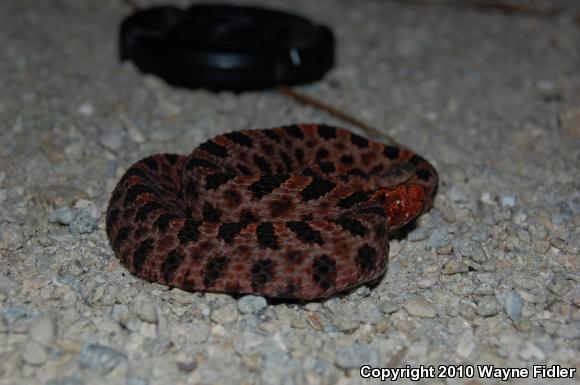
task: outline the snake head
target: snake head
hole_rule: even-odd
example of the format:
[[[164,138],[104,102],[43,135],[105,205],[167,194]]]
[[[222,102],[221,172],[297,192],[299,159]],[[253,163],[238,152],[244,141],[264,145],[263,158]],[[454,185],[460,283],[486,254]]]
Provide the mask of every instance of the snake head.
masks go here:
[[[425,201],[425,192],[423,187],[417,184],[404,184],[393,187],[377,189],[377,194],[383,208],[387,214],[388,227],[391,230],[401,227],[411,221],[422,212]]]

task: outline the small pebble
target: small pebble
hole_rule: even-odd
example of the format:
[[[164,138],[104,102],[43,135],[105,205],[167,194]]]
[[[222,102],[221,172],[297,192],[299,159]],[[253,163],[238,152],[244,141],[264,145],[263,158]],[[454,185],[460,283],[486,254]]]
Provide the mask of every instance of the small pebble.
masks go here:
[[[78,213],[74,220],[70,223],[69,228],[70,231],[73,235],[86,234],[92,233],[97,227],[96,219],[92,217],[88,210],[80,209]]]
[[[221,336],[219,337],[225,336],[228,332],[225,327],[220,324],[215,324],[217,325],[213,325],[210,331],[212,335],[217,336]],[[267,323],[262,323],[261,326],[265,324]]]
[[[140,319],[146,322],[152,323],[156,323],[158,319],[156,310],[154,304],[148,299],[144,298],[140,298],[136,303],[137,303],[135,310],[137,314]]]
[[[469,320],[473,320],[476,316],[476,308],[473,304],[469,303],[461,303],[459,308],[459,312],[465,319]]]
[[[24,232],[22,226],[15,224],[5,224],[0,227],[0,250],[4,249],[11,251],[16,251],[20,249],[24,246],[25,240]]]
[[[57,334],[57,318],[49,314],[45,314],[30,328],[29,332],[29,336],[31,339],[44,345],[50,344],[54,339]]]
[[[413,242],[420,241],[426,239],[428,235],[427,231],[423,228],[421,227],[417,227],[419,228],[416,228],[408,234],[407,239],[408,240]]]
[[[575,321],[577,322],[572,322],[568,324],[560,325],[561,326],[557,329],[556,334],[561,337],[568,340],[575,339],[580,337],[580,321]]]
[[[454,243],[454,248],[461,257],[467,257],[478,263],[484,263],[487,259],[485,253],[480,243],[474,241],[468,240],[460,240]]]
[[[118,351],[103,345],[93,344],[84,344],[77,359],[80,366],[88,369],[97,374],[102,376],[107,374],[123,361],[126,360],[126,355]]]
[[[29,317],[27,310],[24,307],[15,305],[7,305],[2,308],[4,319],[9,325],[18,321],[19,320],[24,319]]]
[[[365,298],[370,296],[372,292],[370,288],[368,286],[364,285],[363,286],[359,286],[354,293],[360,297]]]
[[[384,302],[379,305],[379,309],[385,314],[391,314],[397,312],[400,308],[401,307],[396,304],[391,302]]]
[[[78,107],[78,113],[81,115],[88,117],[94,114],[94,106],[89,102],[85,102]]]
[[[26,343],[25,343],[22,349],[22,358],[29,364],[34,366],[38,366],[44,364],[48,358],[46,350],[38,341],[30,340]]]
[[[73,208],[79,210],[85,209],[93,218],[98,218],[100,214],[100,211],[96,204],[90,200],[86,199],[78,199],[74,204]]]
[[[358,304],[357,309],[360,321],[364,323],[371,324],[375,324],[381,321],[383,317],[383,315],[379,309],[374,303],[370,302],[365,302]]]
[[[340,348],[337,352],[335,361],[338,367],[346,370],[358,368],[362,365],[368,364],[374,367],[378,364],[380,355],[377,349],[367,345],[355,344],[351,346]]]
[[[114,304],[112,308],[111,313],[112,318],[121,323],[124,324],[126,320],[130,318],[131,314],[129,311],[128,306],[124,304]]]
[[[542,79],[537,81],[536,86],[543,100],[548,102],[551,101],[556,101],[562,99],[563,92],[564,92],[562,87],[554,81],[546,79]]]
[[[438,229],[436,229],[436,230],[432,232],[430,237],[429,238],[426,243],[426,247],[429,249],[436,248],[448,245],[452,242],[451,241],[448,234]]]
[[[304,306],[305,310],[312,311],[310,312],[314,312],[318,311],[321,306],[321,304],[317,302],[309,302]],[[327,307],[331,301],[332,302],[338,304],[341,302],[336,298],[337,299],[332,299],[327,302],[326,305]]]
[[[514,321],[514,324],[515,328],[523,333],[529,333],[532,327],[532,324],[528,318],[520,318],[516,321]]]
[[[426,300],[423,296],[419,295],[413,295],[405,302],[403,306],[408,313],[412,316],[424,318],[434,318],[437,313],[435,306],[430,302]]]
[[[69,207],[61,207],[52,211],[49,217],[49,222],[54,223],[58,223],[64,225],[70,225],[77,215],[77,211]]]
[[[200,321],[196,321],[188,324],[184,329],[187,336],[187,340],[192,343],[202,343],[206,341],[209,337],[210,328],[207,324]]]
[[[334,318],[333,317],[333,322],[337,329],[343,332],[349,332],[357,329],[360,325],[360,319],[358,315],[355,311],[349,309],[349,310],[336,314]]]
[[[447,243],[447,244],[436,247],[436,253],[439,255],[447,255],[451,253],[453,249],[453,245],[451,242]]]
[[[469,270],[468,266],[462,261],[454,259],[450,259],[442,268],[442,274],[449,275],[468,272]]]
[[[136,143],[141,143],[145,142],[146,138],[145,136],[136,124],[132,121],[125,117],[123,117],[123,124],[127,132],[128,136],[130,140]]]
[[[292,313],[290,320],[291,326],[296,329],[303,329],[308,325],[306,320],[303,314],[301,313]]]
[[[112,128],[104,133],[100,136],[99,141],[104,147],[114,152],[118,150],[122,147],[124,142],[123,135],[122,127],[118,124],[116,127]]]
[[[489,235],[489,230],[488,232],[487,228],[482,226],[478,228],[472,236],[470,240],[478,242],[483,242],[488,239]]]
[[[494,293],[494,289],[492,285],[486,282],[482,282],[482,283],[475,287],[474,292],[472,292],[476,295],[483,296],[493,295]]]
[[[211,312],[211,319],[216,322],[221,324],[225,324],[233,322],[237,319],[238,315],[238,309],[235,304],[227,304]],[[253,311],[252,314],[256,314]]]
[[[528,341],[525,345],[524,349],[521,350],[518,354],[520,358],[526,361],[531,361],[529,360],[538,361],[542,361],[546,358],[546,354],[539,347],[532,343]]]
[[[516,321],[520,318],[522,309],[524,304],[523,300],[516,291],[513,290],[503,295],[497,297],[502,301],[504,310],[510,319]]]
[[[489,317],[498,314],[501,308],[498,302],[494,297],[490,296],[485,296],[480,299],[477,305],[476,311],[478,315],[485,317]]]
[[[195,295],[191,295],[193,294],[177,288],[173,288],[170,293],[171,293],[171,297],[173,301],[180,305],[190,305],[194,303],[196,299]]]
[[[470,330],[461,336],[458,344],[456,348],[455,353],[460,357],[464,359],[468,357],[472,353],[476,346],[473,340],[473,335]]]
[[[259,349],[261,345],[265,343],[266,339],[262,334],[258,334],[247,329],[242,331],[235,341],[234,347],[237,353],[243,356],[248,356],[256,353]]]
[[[541,320],[540,323],[545,332],[550,335],[554,335],[560,325],[560,324],[552,320],[548,319],[544,320]]]
[[[453,209],[450,205],[443,205],[440,208],[441,213],[444,219],[449,223],[455,223],[457,218],[456,217],[455,211]]]
[[[181,352],[176,354],[175,361],[178,369],[183,372],[191,372],[197,368],[198,364],[195,358],[191,355]]]
[[[509,195],[502,195],[500,198],[500,205],[504,208],[511,208],[515,206],[516,204],[517,199],[516,195],[511,194]]]
[[[237,305],[239,311],[243,314],[257,314],[263,311],[267,306],[267,302],[265,298],[260,296],[251,295],[247,295],[239,299]]]
[[[558,296],[563,296],[567,293],[569,289],[569,285],[567,280],[563,277],[559,275],[556,275],[552,280],[548,286],[548,289],[554,294]]]
[[[437,277],[435,276],[427,276],[429,277],[424,277],[418,280],[417,283],[417,287],[424,289],[429,288],[433,286],[437,283]]]
[[[493,204],[494,202],[490,193],[488,192],[484,192],[481,194],[480,201],[482,202],[489,205]]]

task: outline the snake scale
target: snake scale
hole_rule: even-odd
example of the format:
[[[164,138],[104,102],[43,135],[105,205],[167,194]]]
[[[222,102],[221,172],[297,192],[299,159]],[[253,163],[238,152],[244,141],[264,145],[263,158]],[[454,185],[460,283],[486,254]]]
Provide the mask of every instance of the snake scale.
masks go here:
[[[386,271],[388,258],[388,236],[391,231],[404,225],[431,208],[438,183],[437,172],[429,162],[410,151],[369,140],[347,130],[326,125],[301,124],[270,129],[237,131],[214,137],[193,150],[189,156],[170,154],[152,155],[133,164],[122,177],[114,190],[107,209],[106,228],[109,241],[117,257],[134,274],[144,279],[190,291],[224,292],[232,294],[251,293],[272,297],[306,300],[327,297],[351,287],[377,279]]]

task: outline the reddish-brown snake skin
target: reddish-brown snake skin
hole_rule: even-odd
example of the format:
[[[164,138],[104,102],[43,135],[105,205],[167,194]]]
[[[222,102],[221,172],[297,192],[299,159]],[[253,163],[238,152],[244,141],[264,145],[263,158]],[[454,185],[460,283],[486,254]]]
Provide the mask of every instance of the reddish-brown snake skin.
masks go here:
[[[150,156],[132,165],[117,184],[109,203],[106,224],[108,238],[117,258],[134,274],[144,279],[190,291],[207,291],[237,294],[252,293],[270,297],[292,298],[306,300],[330,296],[340,291],[377,279],[386,271],[388,259],[388,234],[431,208],[438,181],[437,171],[425,159],[409,151],[368,140],[347,130],[324,125],[302,124],[271,129],[238,131],[218,136],[203,143],[188,156],[162,154]]]

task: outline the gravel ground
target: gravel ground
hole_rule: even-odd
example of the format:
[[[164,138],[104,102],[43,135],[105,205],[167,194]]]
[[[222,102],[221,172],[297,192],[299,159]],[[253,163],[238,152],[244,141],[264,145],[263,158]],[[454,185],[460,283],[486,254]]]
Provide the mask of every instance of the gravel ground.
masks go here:
[[[298,89],[351,112],[433,161],[442,178],[434,209],[405,237],[392,241],[389,271],[377,286],[361,288],[332,299],[308,303],[269,303],[261,297],[189,293],[142,281],[128,274],[113,256],[104,232],[104,216],[110,192],[125,169],[141,157],[158,152],[188,152],[206,138],[231,130],[305,122],[346,124],[274,92],[222,93],[176,90],[117,61],[117,27],[130,8],[115,0],[1,0],[0,5],[0,267],[0,383],[61,385],[106,384],[374,384],[358,375],[361,364],[379,367],[483,363],[515,368],[557,364],[580,370],[580,25],[574,20],[580,10],[577,1],[542,2],[541,6],[559,3],[568,9],[558,17],[535,17],[462,7],[425,6],[370,0],[268,1],[268,5],[299,12],[332,27],[339,43],[336,68],[321,82]],[[422,380],[422,384],[492,384],[501,380],[458,378]],[[512,383],[578,383],[578,380],[526,378]]]

